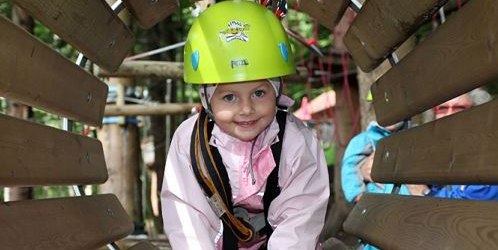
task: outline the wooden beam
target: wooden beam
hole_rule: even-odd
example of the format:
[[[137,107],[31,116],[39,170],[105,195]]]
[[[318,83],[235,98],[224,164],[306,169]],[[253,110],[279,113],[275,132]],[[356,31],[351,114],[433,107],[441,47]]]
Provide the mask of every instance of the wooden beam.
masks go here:
[[[147,78],[158,78],[179,80],[183,79],[183,63],[181,62],[146,61],[124,61],[118,70],[114,72],[108,72],[102,69],[96,68],[96,75],[100,77],[125,77],[136,78],[140,77]],[[286,83],[303,83],[310,80],[308,78],[308,70],[303,67],[297,67],[297,74],[291,75],[284,77]],[[342,79],[343,75],[344,74],[341,72],[330,74],[330,80],[335,80]],[[321,77],[316,76],[310,81],[315,82],[322,83]],[[349,74],[355,74],[356,70],[350,70]],[[321,74],[318,71],[314,73]]]
[[[414,33],[421,24],[432,16],[441,6],[445,4],[448,0],[426,0],[410,1],[389,0],[385,1],[366,1],[362,8],[344,37],[345,44],[357,65],[365,72],[369,72],[376,68],[384,59]]]
[[[106,181],[108,176],[101,143],[97,140],[88,137],[82,136],[8,116],[0,115],[0,158],[2,162],[0,170],[0,186],[8,186],[66,185],[101,183]]]
[[[96,126],[101,125],[107,93],[107,86],[102,82],[36,39],[28,33],[2,16],[0,18],[0,95],[74,120]]]
[[[385,138],[378,143],[371,177],[377,182],[386,183],[420,183],[443,184],[498,184],[498,142],[498,133],[496,129],[498,125],[498,99],[480,106],[404,131]]]
[[[472,249],[498,249],[498,223],[498,203],[459,199],[445,199],[415,196],[404,196],[366,193],[354,207],[344,224],[344,228],[346,232],[360,237],[365,241],[383,249],[423,250],[438,249],[467,250]]]
[[[115,196],[111,194],[104,195],[53,199],[10,202],[0,204],[0,239],[3,249],[50,249],[54,250],[81,249],[96,249],[126,236],[133,231],[133,224]]]
[[[157,0],[153,1],[149,0],[124,0],[123,2],[132,15],[137,19],[141,27],[145,29],[148,29],[172,14],[179,8],[179,0]]]
[[[340,20],[347,8],[351,0],[324,0],[326,1],[318,0],[299,0],[299,10],[307,14],[316,19],[323,25],[330,30],[333,30],[335,26]]]
[[[179,62],[148,61],[124,61],[117,71],[113,72],[108,72],[100,69],[97,73],[98,76],[103,77],[153,77],[164,78],[179,79],[183,79],[183,63]]]
[[[168,115],[187,114],[191,113],[192,109],[199,104],[182,104],[166,103],[168,104],[130,105],[107,105],[105,109],[105,116],[121,116],[158,115]]]
[[[13,2],[24,9],[52,30],[64,40],[72,45],[89,59],[107,70],[112,71],[117,69],[126,55],[134,44],[134,39],[132,33],[112,10],[105,0],[85,1],[76,1],[58,0],[44,1],[22,0],[13,0]]]
[[[498,2],[493,0],[483,0],[481,1],[470,1],[461,9],[448,18],[447,22],[442,25],[428,38],[418,46],[402,60],[376,82],[372,87],[373,101],[378,121],[381,125],[389,125],[415,115],[491,81],[498,78],[498,28]]]

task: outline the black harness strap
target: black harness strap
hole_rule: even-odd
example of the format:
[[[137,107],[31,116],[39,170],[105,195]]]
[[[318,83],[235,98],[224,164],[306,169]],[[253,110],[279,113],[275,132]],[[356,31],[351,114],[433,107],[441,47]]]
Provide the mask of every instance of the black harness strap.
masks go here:
[[[208,197],[213,209],[223,222],[223,249],[228,250],[234,250],[238,249],[238,241],[248,242],[254,238],[256,234],[250,224],[246,221],[238,218],[233,215],[233,205],[231,197],[232,196],[228,174],[224,165],[220,154],[216,147],[209,145],[209,142],[214,122],[208,122],[206,111],[202,109],[194,127],[191,138],[190,154],[192,165],[196,179]],[[268,239],[273,231],[273,230],[267,219],[269,207],[272,200],[280,194],[280,189],[278,186],[278,174],[283,137],[285,130],[286,117],[287,113],[284,111],[278,110],[276,118],[279,125],[278,142],[273,144],[271,147],[276,166],[268,177],[265,192],[263,197],[265,221],[267,223],[261,233],[265,233]],[[203,173],[199,159],[203,162],[207,172],[207,176]]]
[[[214,157],[211,151],[207,150],[208,143],[207,126],[208,125],[206,112],[201,113],[195,125],[191,139],[190,153],[191,161],[194,173],[198,182],[206,194],[209,198],[210,204],[214,211],[221,219],[225,228],[230,229],[224,231],[232,231],[237,239],[244,241],[249,241],[253,238],[254,233],[250,226],[247,222],[237,219],[233,214],[231,206],[231,192],[227,174],[225,169],[217,167],[215,162],[213,162]],[[208,170],[205,176],[199,161],[203,161]],[[199,157],[199,150],[201,151],[202,157]]]

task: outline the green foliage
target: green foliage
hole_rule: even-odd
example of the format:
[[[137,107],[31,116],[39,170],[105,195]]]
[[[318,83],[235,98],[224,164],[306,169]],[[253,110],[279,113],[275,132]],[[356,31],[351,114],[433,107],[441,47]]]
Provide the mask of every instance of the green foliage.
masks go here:
[[[50,187],[46,186],[39,186],[41,187],[37,187],[33,188],[33,192],[34,198],[35,199],[54,198],[71,196],[70,189],[72,188],[69,186],[54,186]]]
[[[70,45],[61,39],[49,29],[38,21],[35,22],[33,33],[35,37],[36,37],[46,44],[66,57],[74,62],[78,56],[78,52]]]
[[[5,0],[0,0],[0,15],[3,15],[9,18],[11,17],[12,6],[10,2],[11,1]]]

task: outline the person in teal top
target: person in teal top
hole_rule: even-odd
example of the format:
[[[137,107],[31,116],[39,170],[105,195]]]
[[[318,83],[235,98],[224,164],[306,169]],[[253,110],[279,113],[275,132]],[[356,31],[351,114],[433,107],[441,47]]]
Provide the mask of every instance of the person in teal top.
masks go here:
[[[342,162],[341,175],[341,183],[345,198],[350,203],[356,203],[364,193],[391,193],[394,186],[393,184],[377,183],[373,182],[370,176],[370,171],[372,166],[374,154],[377,142],[381,139],[401,129],[403,123],[399,123],[387,127],[383,127],[374,122],[372,122],[365,131],[353,137],[346,148]],[[422,195],[426,188],[420,185],[402,185],[399,194],[406,195]],[[368,250],[379,249],[371,245],[365,244],[358,249]]]
[[[381,139],[400,129],[401,124],[397,124],[386,128],[379,125],[375,122],[372,122],[365,131],[352,138],[345,151],[342,163],[341,176],[342,187],[346,200],[351,203],[359,200],[364,192],[375,193],[390,193],[393,188],[394,184],[382,184],[373,182],[369,176],[371,165],[377,142]],[[410,194],[407,186],[401,186],[400,194]]]

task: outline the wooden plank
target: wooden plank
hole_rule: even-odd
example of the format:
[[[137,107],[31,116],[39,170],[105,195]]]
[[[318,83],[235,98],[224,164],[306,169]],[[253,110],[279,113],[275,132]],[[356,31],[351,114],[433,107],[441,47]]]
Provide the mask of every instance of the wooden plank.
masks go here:
[[[107,93],[107,86],[95,77],[86,72],[45,45],[19,27],[0,15],[0,96],[6,97],[78,121],[96,126],[101,125]]]
[[[158,248],[148,241],[142,241],[138,243],[127,249],[130,250],[156,250],[160,249]]]
[[[328,29],[333,30],[335,26],[340,20],[347,8],[350,2],[349,0],[299,0],[299,10],[309,15],[317,20]]]
[[[498,178],[498,133],[496,129],[498,125],[498,99],[490,102],[456,114],[404,131],[382,139],[377,146],[373,168],[372,177],[376,182],[391,183],[469,184],[498,184]]]
[[[382,125],[389,125],[407,118],[431,108],[452,98],[467,92],[492,80],[498,78],[498,28],[498,2],[493,0],[484,0],[480,1],[470,1],[461,9],[448,18],[447,22],[439,27],[436,32],[419,45],[393,68],[385,74],[372,86],[373,102],[378,121]]]
[[[418,27],[443,5],[449,0],[427,0],[409,1],[387,0],[385,1],[366,1],[347,32],[344,38],[344,42],[355,62],[363,71],[369,72],[376,68],[384,59],[414,33]]]
[[[153,104],[141,105],[137,104],[129,105],[107,105],[105,109],[105,116],[126,116],[149,115],[169,115],[186,114],[191,113],[192,109],[199,104],[177,103],[167,103],[165,104]]]
[[[179,0],[153,0],[155,1],[147,0],[124,0],[123,2],[132,15],[137,19],[141,27],[145,29],[148,29],[172,14],[179,8]]]
[[[112,71],[116,70],[132,47],[134,43],[133,34],[112,10],[105,0],[84,1],[78,0],[55,0],[47,1],[25,0],[13,0],[13,2],[21,7],[43,23],[64,40],[72,45],[89,59],[107,70]]]
[[[101,77],[145,77],[164,78],[179,79],[183,79],[183,62],[175,62],[153,61],[124,61],[117,71],[113,72],[108,72],[100,70],[97,74]]]
[[[85,184],[102,183],[106,181],[108,176],[102,146],[99,140],[74,134],[53,128],[40,125],[34,123],[0,114],[0,158],[2,162],[0,166],[0,186],[20,186]]]
[[[360,237],[366,241],[383,249],[418,250],[448,249],[457,250],[480,249],[498,249],[498,210],[498,203],[458,199],[445,199],[426,197],[376,194],[366,193],[355,206],[344,223],[344,228],[346,232]]]
[[[2,244],[2,249],[49,249],[53,250],[88,249],[95,249],[126,236],[133,231],[133,224],[116,197],[110,194],[96,196],[76,197],[42,200],[35,200],[1,203],[0,208],[0,240]]]

